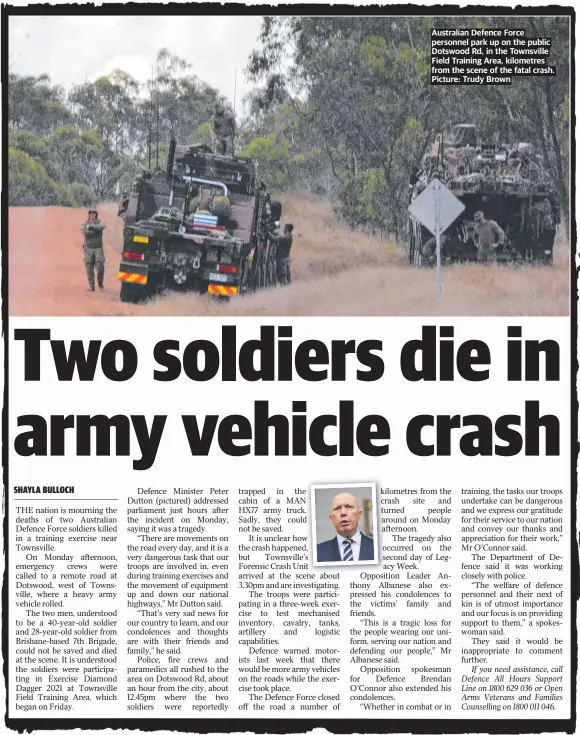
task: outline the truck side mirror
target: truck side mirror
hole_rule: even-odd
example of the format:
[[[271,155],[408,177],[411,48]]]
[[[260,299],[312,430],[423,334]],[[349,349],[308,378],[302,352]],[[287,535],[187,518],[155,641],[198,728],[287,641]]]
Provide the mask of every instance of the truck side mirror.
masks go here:
[[[282,207],[281,202],[274,200],[270,201],[271,216],[271,220],[275,222],[280,221],[282,212]]]

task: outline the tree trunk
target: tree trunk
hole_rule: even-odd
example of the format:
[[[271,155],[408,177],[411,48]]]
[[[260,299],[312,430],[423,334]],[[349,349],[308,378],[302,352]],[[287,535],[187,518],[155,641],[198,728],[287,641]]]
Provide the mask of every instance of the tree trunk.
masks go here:
[[[554,149],[557,175],[557,183],[564,210],[566,213],[566,230],[567,224],[568,200],[566,182],[564,173],[560,146],[555,127],[553,103],[551,84],[550,80],[546,78],[545,88],[548,117],[548,126]]]

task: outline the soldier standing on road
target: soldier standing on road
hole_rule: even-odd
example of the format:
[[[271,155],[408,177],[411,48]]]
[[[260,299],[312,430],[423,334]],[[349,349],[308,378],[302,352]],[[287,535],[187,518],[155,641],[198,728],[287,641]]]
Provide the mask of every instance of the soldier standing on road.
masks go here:
[[[88,219],[82,226],[82,230],[84,234],[84,260],[89,286],[88,291],[95,291],[95,284],[94,271],[96,268],[97,276],[97,283],[100,290],[104,292],[104,269],[105,263],[103,247],[103,231],[106,227],[98,218],[98,212],[95,208],[88,211]]]
[[[495,261],[495,250],[498,246],[503,244],[505,239],[505,234],[501,227],[493,220],[486,220],[482,211],[477,211],[474,215],[475,228],[474,229],[473,239],[478,251],[478,263],[489,263]]]
[[[276,270],[278,283],[285,285],[291,283],[291,269],[290,252],[293,242],[293,237],[292,233],[294,228],[293,224],[286,224],[284,228],[284,234],[281,236],[273,236],[277,244],[276,257]]]
[[[214,132],[218,140],[218,151],[222,156],[227,154],[234,155],[235,118],[233,114],[226,111],[222,104],[217,104],[212,121]]]

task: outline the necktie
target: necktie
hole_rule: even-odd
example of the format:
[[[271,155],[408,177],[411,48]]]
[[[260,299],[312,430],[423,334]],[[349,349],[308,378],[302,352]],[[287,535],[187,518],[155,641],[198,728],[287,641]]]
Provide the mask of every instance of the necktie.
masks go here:
[[[343,555],[343,561],[353,561],[352,541],[348,540],[344,540],[343,543],[344,548]]]

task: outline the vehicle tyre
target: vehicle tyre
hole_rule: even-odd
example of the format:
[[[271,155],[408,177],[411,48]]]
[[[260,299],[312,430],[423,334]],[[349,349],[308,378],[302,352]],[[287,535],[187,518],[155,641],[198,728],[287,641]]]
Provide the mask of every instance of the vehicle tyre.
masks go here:
[[[241,296],[247,293],[249,289],[249,273],[250,269],[248,259],[243,257],[240,269],[239,288],[239,292]]]
[[[121,302],[135,304],[142,300],[144,295],[145,295],[143,287],[135,284],[122,282],[120,289],[120,298]]]

